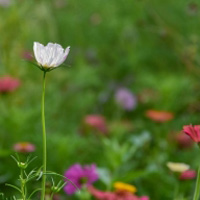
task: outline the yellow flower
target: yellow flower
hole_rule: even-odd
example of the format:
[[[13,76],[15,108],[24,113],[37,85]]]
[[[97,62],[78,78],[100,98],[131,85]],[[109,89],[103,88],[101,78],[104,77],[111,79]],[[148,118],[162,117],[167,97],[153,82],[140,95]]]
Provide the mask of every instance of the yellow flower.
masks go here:
[[[114,188],[118,191],[124,191],[132,193],[135,193],[137,190],[135,186],[128,184],[127,184],[120,182],[115,182],[114,184]]]
[[[168,161],[167,166],[171,171],[176,172],[181,172],[179,173],[186,171],[190,168],[190,166],[184,163],[177,163],[169,162]]]

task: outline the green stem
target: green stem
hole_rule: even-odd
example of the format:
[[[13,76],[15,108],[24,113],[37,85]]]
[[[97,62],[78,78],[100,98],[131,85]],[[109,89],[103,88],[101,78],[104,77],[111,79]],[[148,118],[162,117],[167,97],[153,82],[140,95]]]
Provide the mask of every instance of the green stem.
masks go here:
[[[42,189],[41,200],[44,200],[45,198],[45,193],[46,177],[46,162],[47,158],[46,160],[47,155],[46,146],[46,136],[45,119],[45,80],[46,72],[44,72],[43,79],[43,87],[42,98],[41,107],[42,121],[43,137],[43,168],[42,185]]]
[[[54,193],[52,191],[50,198],[50,200],[53,200]]]
[[[179,182],[177,182],[175,188],[174,195],[174,199],[176,199],[174,200],[179,199]]]
[[[193,200],[198,200],[199,199],[200,187],[200,166],[199,166],[197,179],[196,182],[195,191],[194,195]]]
[[[26,200],[25,190],[24,185],[23,171],[23,169],[21,169],[21,177],[20,175],[21,183],[21,187],[22,199],[25,200]]]

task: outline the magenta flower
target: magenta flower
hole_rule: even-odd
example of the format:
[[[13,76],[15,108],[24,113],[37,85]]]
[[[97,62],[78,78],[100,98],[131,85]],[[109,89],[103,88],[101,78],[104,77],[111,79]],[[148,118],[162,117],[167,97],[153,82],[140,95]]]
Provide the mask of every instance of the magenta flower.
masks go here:
[[[84,186],[88,186],[92,185],[92,183],[98,180],[98,176],[95,164],[90,165],[82,166],[79,164],[73,164],[65,173],[65,177],[67,178],[75,184],[79,189],[83,187]],[[77,189],[74,185],[69,182],[65,187],[64,189],[66,193],[70,195],[75,193],[77,190]]]
[[[11,92],[18,88],[20,84],[20,81],[17,79],[13,78],[9,76],[6,76],[0,79],[0,93],[4,93]]]
[[[200,141],[200,125],[194,125],[194,127],[191,125],[185,125],[187,126],[183,126],[183,129],[184,133],[188,135],[194,142],[199,143]]]
[[[125,88],[121,88],[117,90],[115,96],[116,101],[119,106],[120,106],[125,110],[131,111],[131,110],[135,109],[135,108],[137,104],[137,99],[136,97],[132,92]]]
[[[182,172],[179,178],[182,180],[187,180],[196,178],[196,171],[192,170],[189,170]]]

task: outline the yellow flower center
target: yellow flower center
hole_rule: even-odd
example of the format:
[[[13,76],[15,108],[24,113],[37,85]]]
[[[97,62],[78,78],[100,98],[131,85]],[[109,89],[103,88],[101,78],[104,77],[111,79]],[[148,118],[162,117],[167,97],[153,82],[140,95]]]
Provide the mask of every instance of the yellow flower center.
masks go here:
[[[137,190],[135,186],[128,184],[127,184],[120,182],[115,182],[114,184],[114,188],[118,191],[124,191],[132,193],[135,193]]]

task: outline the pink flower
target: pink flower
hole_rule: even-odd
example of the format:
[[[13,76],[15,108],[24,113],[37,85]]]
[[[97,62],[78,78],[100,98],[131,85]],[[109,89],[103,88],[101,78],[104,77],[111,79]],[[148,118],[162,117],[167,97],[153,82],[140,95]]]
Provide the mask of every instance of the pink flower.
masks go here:
[[[24,50],[21,55],[21,57],[25,59],[25,60],[32,61],[34,60],[32,53],[33,52],[27,51],[29,50]]]
[[[191,125],[185,125],[187,126],[183,126],[183,129],[184,133],[188,135],[194,142],[199,143],[200,141],[200,125],[195,125],[194,127]]]
[[[118,200],[116,199],[115,198],[115,194],[111,192],[105,192],[98,190],[92,186],[90,186],[89,185],[88,190],[96,199],[101,200]]]
[[[149,200],[149,197],[147,196],[144,196],[140,197],[140,200]]]
[[[122,191],[109,192],[109,191],[107,192],[106,190],[106,192],[98,190],[92,186],[90,186],[89,185],[88,190],[97,200],[148,200],[150,199],[146,196],[139,197],[131,193]]]
[[[183,172],[182,172],[179,178],[182,180],[186,180],[193,179],[196,177],[196,171],[192,170],[188,170]]]
[[[23,153],[30,153],[35,151],[35,145],[32,144],[27,142],[23,142],[19,143],[16,143],[13,148],[16,152]]]
[[[96,169],[96,165],[94,164],[90,165],[82,166],[79,164],[74,164],[76,165],[72,165],[65,173],[65,177],[67,178],[75,184],[78,188],[82,188],[82,186],[89,186],[94,182],[98,180],[98,175]],[[74,185],[69,182],[65,187],[64,189],[66,193],[70,195],[75,193],[77,189]]]
[[[11,92],[18,88],[20,84],[20,81],[17,79],[13,78],[9,76],[6,76],[0,79],[0,92],[3,93]]]
[[[134,195],[130,193],[126,192],[105,192],[98,190],[91,186],[91,187],[88,188],[89,192],[98,200],[122,200],[120,199],[127,200],[139,200],[139,198],[138,198]]]
[[[100,115],[87,115],[84,120],[84,123],[89,127],[99,131],[99,132],[106,133],[107,133],[108,129],[107,131],[107,127],[106,122],[104,117]]]

